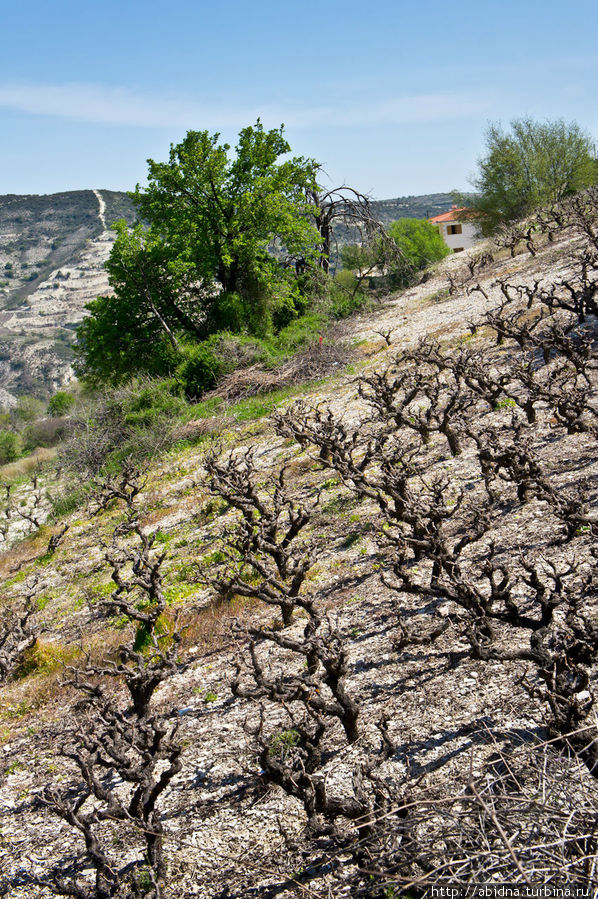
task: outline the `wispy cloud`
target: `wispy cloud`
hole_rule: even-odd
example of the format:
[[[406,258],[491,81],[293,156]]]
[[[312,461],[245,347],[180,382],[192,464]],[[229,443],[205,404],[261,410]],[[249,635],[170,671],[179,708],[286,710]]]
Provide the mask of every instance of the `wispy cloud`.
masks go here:
[[[284,122],[287,127],[299,129],[328,126],[338,127],[429,122],[463,118],[472,115],[486,113],[489,99],[474,94],[442,93],[402,97],[391,97],[366,103],[338,103],[328,106],[278,106],[269,104],[241,107],[206,104],[189,97],[148,94],[129,89],[88,83],[42,84],[20,83],[0,83],[0,108],[8,108],[29,114],[68,118],[92,123],[141,127],[186,128],[238,128],[259,117],[267,124]]]

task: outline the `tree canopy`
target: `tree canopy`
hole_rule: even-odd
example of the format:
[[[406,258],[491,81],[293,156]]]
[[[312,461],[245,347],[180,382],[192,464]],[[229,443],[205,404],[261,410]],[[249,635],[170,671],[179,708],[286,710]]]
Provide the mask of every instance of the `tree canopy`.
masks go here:
[[[449,255],[451,251],[445,242],[437,228],[430,222],[424,219],[402,218],[390,224],[388,234],[396,244],[400,251],[401,264],[398,269],[406,274],[424,270],[429,264],[439,261]]]
[[[114,293],[97,299],[88,304],[89,314],[77,329],[76,368],[91,383],[119,383],[138,371],[159,375],[167,373],[175,363],[179,342],[175,333],[196,333],[200,330],[199,317],[193,306],[195,279],[193,266],[173,254],[167,246],[140,225],[130,231],[123,220],[116,225],[117,236],[106,267]]]
[[[291,152],[282,128],[266,131],[258,119],[256,125],[242,129],[233,155],[230,146],[206,131],[190,131],[179,145],[172,145],[168,162],[149,161],[148,183],[131,194],[143,224],[130,231],[124,221],[116,224],[117,236],[107,266],[113,295],[99,298],[88,305],[90,314],[78,330],[78,372],[94,383],[117,383],[139,371],[155,374],[169,374],[180,355],[181,340],[201,340],[218,330],[264,334],[288,323],[302,307],[300,284],[292,267],[283,265],[285,257],[315,264],[321,253],[322,238],[316,226],[310,197],[317,189],[318,163],[305,157],[284,158]]]
[[[230,145],[218,143],[221,135],[190,131],[181,143],[171,148],[169,161],[164,164],[149,160],[148,186],[144,188],[137,187],[133,197],[141,217],[149,223],[152,234],[158,236],[176,258],[192,265],[199,286],[203,291],[203,307],[207,332],[222,327],[243,327],[258,331],[267,327],[269,316],[277,314],[277,307],[289,302],[289,290],[284,288],[281,266],[273,250],[277,245],[291,255],[311,259],[317,256],[319,235],[308,216],[307,192],[316,188],[317,163],[312,159],[297,157],[278,161],[291,151],[282,128],[266,131],[259,120],[255,125],[241,130],[233,158],[229,156]],[[231,294],[241,298],[240,321],[231,321]]]
[[[530,118],[514,119],[510,125],[510,131],[505,132],[499,124],[490,124],[486,134],[486,154],[478,161],[478,171],[471,182],[476,192],[475,198],[467,198],[467,206],[475,212],[483,234],[491,234],[502,224],[522,219],[536,208],[554,203],[596,182],[598,174],[590,137],[574,122],[556,121],[536,122]]]

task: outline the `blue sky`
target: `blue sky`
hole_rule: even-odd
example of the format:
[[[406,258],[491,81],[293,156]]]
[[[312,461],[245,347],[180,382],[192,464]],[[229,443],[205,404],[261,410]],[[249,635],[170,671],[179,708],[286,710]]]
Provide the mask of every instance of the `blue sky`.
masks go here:
[[[318,158],[335,184],[346,182],[379,198],[465,188],[483,149],[486,123],[527,115],[534,118],[575,120],[598,141],[597,75],[598,0],[404,0],[341,0],[219,0],[26,0],[0,0],[1,51],[0,56],[0,193],[46,193],[81,188],[130,189],[145,178],[147,158],[165,159],[171,142],[178,142],[189,129],[219,131],[232,144],[239,129],[260,117],[269,128],[284,123],[294,153]]]

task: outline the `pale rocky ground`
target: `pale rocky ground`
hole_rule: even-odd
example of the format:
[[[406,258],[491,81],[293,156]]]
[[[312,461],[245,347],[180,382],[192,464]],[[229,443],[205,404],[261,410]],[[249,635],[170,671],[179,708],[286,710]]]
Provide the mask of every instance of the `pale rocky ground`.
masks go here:
[[[114,241],[114,232],[104,231],[98,237],[91,240],[76,263],[55,269],[18,308],[0,312],[0,342],[8,343],[12,354],[10,358],[0,362],[0,403],[10,405],[18,375],[14,364],[17,360],[28,368],[33,378],[44,383],[50,394],[67,385],[73,378],[70,356],[65,350],[74,338],[74,330],[84,317],[86,304],[109,291],[108,279],[103,267]]]
[[[131,202],[126,195],[110,191],[90,190],[43,196],[0,196],[0,407],[14,406],[15,396],[25,393],[46,396],[68,383],[72,377],[71,362],[75,328],[83,319],[85,304],[110,290],[104,267],[115,237],[110,228],[114,220],[124,216],[129,222],[135,217]]]
[[[363,700],[362,740],[336,754],[330,766],[329,787],[341,791],[351,762],[379,739],[375,724],[383,709],[390,717],[390,731],[399,748],[386,774],[399,780],[408,770],[433,782],[440,766],[442,779],[458,778],[471,764],[476,771],[488,753],[489,734],[541,733],[544,713],[519,686],[523,665],[482,664],[459,656],[466,647],[451,630],[431,647],[413,647],[398,654],[393,646],[399,606],[410,623],[425,612],[415,599],[388,591],[373,568],[378,552],[367,524],[375,521],[375,510],[359,504],[334,484],[315,524],[325,546],[310,583],[350,641],[350,688]],[[183,769],[164,799],[166,846],[176,898],[224,896],[226,885],[238,896],[256,895],[259,884],[280,882],[292,874],[296,860],[281,837],[280,819],[288,833],[300,834],[304,819],[302,808],[275,788],[262,789],[245,723],[256,715],[251,703],[232,698],[229,687],[233,660],[243,651],[228,632],[226,615],[219,640],[200,630],[174,677],[159,690],[158,703],[171,711],[185,745]],[[72,714],[68,692],[54,688],[55,679],[31,678],[7,685],[0,693],[0,875],[25,879],[8,894],[16,899],[45,899],[51,892],[26,882],[29,874],[42,875],[51,863],[68,861],[82,846],[70,830],[37,802],[43,784],[72,777],[57,751]],[[355,395],[355,374],[391,363],[394,353],[430,334],[449,345],[469,336],[468,323],[498,303],[500,293],[490,285],[499,274],[510,273],[520,282],[538,277],[554,280],[568,268],[566,243],[546,247],[537,257],[504,258],[478,277],[490,298],[461,291],[448,297],[445,271],[464,267],[464,255],[449,258],[428,282],[389,298],[374,311],[349,322],[344,336],[357,342],[355,371],[342,373],[302,397],[308,403],[329,405],[348,423],[360,423],[368,414]],[[71,517],[71,529],[52,561],[39,564],[47,536],[18,546],[0,562],[6,596],[15,595],[37,578],[36,593],[48,600],[42,611],[49,641],[75,642],[80,628],[93,637],[99,626],[90,620],[84,595],[105,592],[109,578],[97,537],[109,531],[111,516],[91,521],[81,510]],[[207,606],[211,596],[193,580],[194,567],[212,548],[221,528],[227,528],[227,517],[206,521],[201,512],[209,498],[202,486],[202,446],[167,455],[153,466],[141,501],[146,526],[163,534],[168,554],[165,582],[183,605]],[[226,446],[253,446],[264,472],[275,468],[286,458],[296,467],[298,485],[313,476],[308,456],[275,434],[267,419],[249,423],[229,422],[221,436]],[[594,478],[598,472],[592,440],[576,436],[545,447],[547,456],[571,460]],[[530,503],[519,514],[516,530],[503,536],[514,547],[539,538],[546,527],[540,503]],[[68,279],[31,304],[31,322],[43,329],[42,305],[48,298],[57,314],[67,314]],[[444,467],[457,478],[470,478],[471,456],[443,460]],[[390,348],[376,331],[393,329]],[[284,899],[298,893],[290,887],[277,893]],[[345,539],[355,528],[358,538],[348,547]],[[260,610],[245,610],[245,617],[261,616]]]

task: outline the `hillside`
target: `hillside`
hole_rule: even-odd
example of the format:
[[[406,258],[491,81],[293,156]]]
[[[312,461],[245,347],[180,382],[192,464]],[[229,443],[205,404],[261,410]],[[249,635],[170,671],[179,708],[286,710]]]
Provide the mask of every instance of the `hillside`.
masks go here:
[[[130,221],[134,219],[132,204],[125,193],[88,190],[41,196],[0,196],[0,398],[5,405],[10,404],[12,396],[24,393],[48,396],[70,377],[71,347],[76,326],[81,321],[85,304],[106,290],[108,286],[103,267],[111,248],[113,237],[107,227],[121,216]]]
[[[425,195],[402,197],[384,200],[376,200],[372,202],[373,211],[377,218],[386,225],[400,218],[404,217],[425,219],[449,210],[453,204],[452,194],[437,193]]]
[[[514,234],[511,247],[486,246],[445,260],[427,280],[347,323],[337,338],[352,347],[352,366],[271,400],[272,416],[262,416],[267,402],[203,405],[176,444],[141,471],[131,467],[96,484],[88,504],[32,533],[0,559],[6,621],[20,619],[12,638],[0,629],[0,669],[8,672],[0,689],[0,894],[20,899],[46,899],[60,888],[75,896],[142,896],[213,899],[425,896],[431,884],[497,882],[586,886],[595,882],[597,797],[594,703],[598,641],[596,401],[595,248],[584,231],[584,206],[558,234],[546,223],[526,253]],[[46,472],[36,486],[20,486],[16,508],[35,508],[35,491],[59,492],[63,475]]]
[[[72,344],[76,327],[83,317],[85,304],[109,290],[104,268],[114,239],[109,226],[119,218],[134,221],[134,209],[126,193],[88,190],[41,196],[0,196],[0,405],[12,405],[19,394],[27,393],[46,398],[71,379]],[[441,194],[377,201],[373,204],[375,212],[384,223],[403,216],[424,216],[450,207],[450,196]]]

